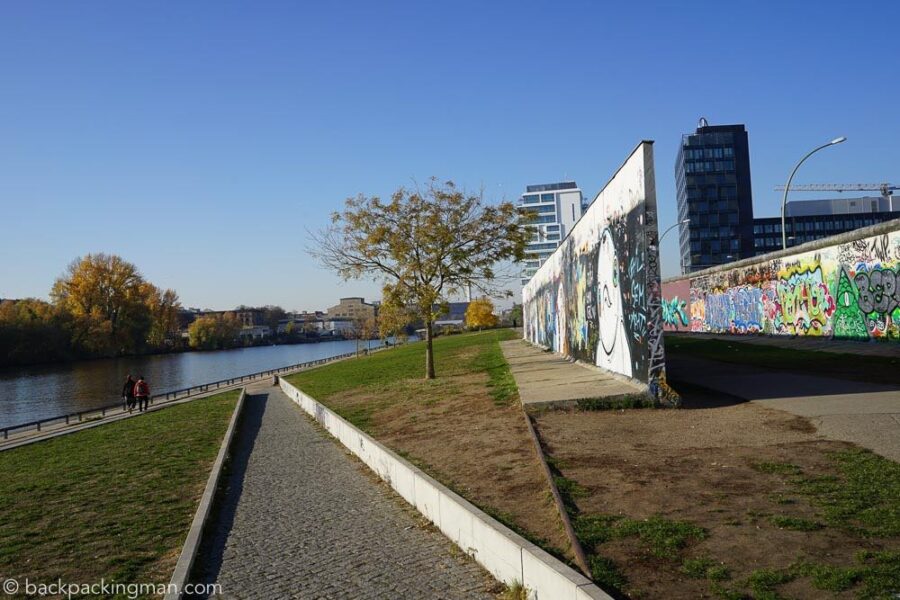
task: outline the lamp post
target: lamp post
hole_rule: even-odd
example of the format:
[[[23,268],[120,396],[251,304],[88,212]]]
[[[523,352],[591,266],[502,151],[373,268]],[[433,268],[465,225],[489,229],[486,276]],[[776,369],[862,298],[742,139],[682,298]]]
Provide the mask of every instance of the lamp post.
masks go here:
[[[686,224],[690,222],[690,219],[686,219],[676,223],[667,228],[659,237],[659,245],[661,246],[663,239],[667,233],[676,227],[682,224]]]
[[[658,242],[658,248],[661,248],[662,243],[663,239],[667,233],[676,227],[682,224],[686,224],[690,222],[690,219],[685,219],[672,225],[665,230],[660,236]],[[680,260],[681,264],[681,269],[683,275],[684,272],[684,261],[683,256]]]
[[[803,162],[816,152],[823,149],[843,142],[848,138],[841,136],[808,152],[797,164],[792,171],[788,179],[785,187],[781,209],[781,223],[783,243],[783,249],[786,249],[787,235],[786,237],[785,217],[786,203],[789,190],[793,177]]]

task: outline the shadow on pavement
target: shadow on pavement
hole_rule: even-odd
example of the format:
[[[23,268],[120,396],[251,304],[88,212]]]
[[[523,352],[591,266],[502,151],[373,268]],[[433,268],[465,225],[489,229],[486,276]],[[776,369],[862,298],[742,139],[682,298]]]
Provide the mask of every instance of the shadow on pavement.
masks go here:
[[[224,548],[233,524],[236,509],[242,493],[247,466],[255,444],[268,401],[268,393],[258,393],[246,396],[244,406],[214,500],[212,509],[202,536],[201,544],[189,579],[191,583],[216,583],[222,563]],[[185,596],[185,598],[204,598],[199,595]]]

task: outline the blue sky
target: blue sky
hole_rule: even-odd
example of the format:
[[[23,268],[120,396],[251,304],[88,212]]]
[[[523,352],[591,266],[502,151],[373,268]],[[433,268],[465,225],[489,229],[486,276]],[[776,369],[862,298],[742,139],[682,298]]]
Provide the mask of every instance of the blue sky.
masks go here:
[[[900,22],[900,3],[762,2],[738,9],[734,3],[464,2],[443,3],[7,2],[0,7],[0,254],[0,297],[46,296],[54,278],[77,256],[98,251],[116,253],[137,264],[149,281],[176,289],[185,305],[225,309],[240,304],[280,304],[290,309],[324,309],[342,295],[379,296],[377,283],[343,282],[312,264],[306,253],[306,229],[319,229],[344,198],[359,193],[387,195],[397,187],[433,175],[473,188],[483,187],[489,200],[516,199],[526,184],[574,178],[592,198],[640,139],[654,139],[661,228],[675,222],[674,160],[681,134],[693,130],[701,114],[713,124],[746,123],[750,136],[755,215],[777,215],[781,198],[772,189],[808,149],[842,134],[849,142],[818,154],[801,168],[797,184],[900,181],[900,49],[888,26]],[[676,234],[668,235],[663,250],[663,275],[677,271]]]

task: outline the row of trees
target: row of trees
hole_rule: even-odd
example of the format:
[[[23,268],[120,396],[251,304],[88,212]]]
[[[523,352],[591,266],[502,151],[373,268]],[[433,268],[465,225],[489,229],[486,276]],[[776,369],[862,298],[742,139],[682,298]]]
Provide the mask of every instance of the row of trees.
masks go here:
[[[134,265],[117,256],[99,253],[90,254],[71,263],[64,274],[55,281],[50,294],[51,302],[34,299],[0,301],[0,364],[23,364],[156,351],[172,346],[177,340],[179,303],[177,294],[171,289],[162,290],[146,280]]]

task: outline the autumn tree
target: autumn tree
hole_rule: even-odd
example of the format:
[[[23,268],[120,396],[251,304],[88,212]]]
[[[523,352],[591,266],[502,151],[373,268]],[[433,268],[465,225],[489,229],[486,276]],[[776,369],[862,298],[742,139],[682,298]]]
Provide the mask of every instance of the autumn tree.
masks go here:
[[[179,304],[177,294],[172,290],[161,290],[143,278],[136,266],[118,256],[99,253],[87,255],[72,262],[64,275],[57,279],[51,291],[51,298],[55,306],[69,315],[72,345],[83,352],[102,355],[137,352],[147,346],[159,348],[177,332]]]
[[[433,178],[423,187],[399,188],[386,203],[379,198],[362,195],[346,200],[344,211],[333,213],[331,226],[311,236],[314,244],[308,252],[324,266],[334,270],[345,279],[367,277],[379,279],[384,283],[385,301],[400,307],[413,307],[425,325],[425,378],[435,378],[432,325],[437,316],[436,306],[469,285],[487,295],[498,295],[502,293],[496,268],[497,262],[522,259],[528,235],[522,216],[510,201],[495,205],[485,204],[481,195],[466,194],[451,182],[441,183]]]
[[[17,365],[64,360],[72,357],[74,353],[71,346],[70,319],[68,313],[44,301],[36,299],[25,299],[21,300],[0,300],[0,366]]]
[[[151,324],[147,339],[150,345],[157,348],[164,346],[168,340],[173,340],[179,328],[178,313],[181,306],[177,295],[174,290],[168,289],[164,291],[149,283],[145,283],[144,296],[150,315]]]
[[[406,333],[407,327],[413,322],[413,316],[411,312],[407,307],[399,306],[389,302],[384,302],[380,305],[377,318],[378,334],[383,341],[389,337],[397,339],[406,339]]]
[[[241,328],[241,323],[234,313],[204,315],[193,321],[188,328],[189,345],[193,348],[210,350],[227,348],[232,345]]]
[[[486,297],[470,301],[465,314],[466,327],[473,329],[480,329],[494,327],[498,324],[498,319],[494,312],[494,306],[489,298]]]
[[[71,263],[64,275],[57,279],[51,291],[51,298],[57,306],[67,311],[73,318],[73,343],[95,353],[102,354],[133,351],[138,340],[145,339],[150,326],[149,310],[146,304],[144,280],[134,265],[117,256],[99,253],[90,254]]]

